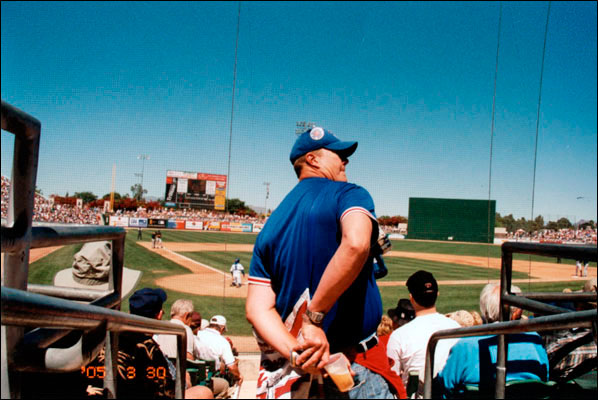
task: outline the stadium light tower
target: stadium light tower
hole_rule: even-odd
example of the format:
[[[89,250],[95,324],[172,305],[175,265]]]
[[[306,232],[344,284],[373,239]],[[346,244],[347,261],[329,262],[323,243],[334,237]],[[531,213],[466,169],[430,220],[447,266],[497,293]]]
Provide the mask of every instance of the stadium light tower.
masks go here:
[[[144,166],[145,160],[149,160],[150,158],[150,156],[146,154],[139,154],[137,158],[142,160],[142,170],[140,175],[141,179],[141,185],[140,190],[141,198],[143,195],[143,182],[144,170]]]
[[[300,121],[296,123],[295,135],[299,135],[308,130],[316,126],[316,124],[312,122]]]
[[[270,182],[265,182],[262,184],[266,186],[265,206],[264,215],[265,217],[267,214],[267,201],[269,197],[269,190]]]

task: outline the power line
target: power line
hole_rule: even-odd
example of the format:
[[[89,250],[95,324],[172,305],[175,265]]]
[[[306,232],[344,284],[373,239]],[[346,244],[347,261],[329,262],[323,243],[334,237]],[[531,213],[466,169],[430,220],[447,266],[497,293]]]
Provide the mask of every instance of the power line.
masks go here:
[[[496,57],[494,83],[491,128],[490,146],[489,175],[488,204],[488,221],[487,244],[489,244],[490,234],[491,219],[496,217],[490,215],[491,207],[491,193],[493,148],[493,142],[495,122],[496,96],[497,79],[499,58],[500,40],[502,13],[502,1],[499,8],[499,14]],[[487,257],[488,267],[487,271],[489,272],[490,268],[489,246],[487,246]],[[488,280],[489,282],[489,276],[487,276]]]

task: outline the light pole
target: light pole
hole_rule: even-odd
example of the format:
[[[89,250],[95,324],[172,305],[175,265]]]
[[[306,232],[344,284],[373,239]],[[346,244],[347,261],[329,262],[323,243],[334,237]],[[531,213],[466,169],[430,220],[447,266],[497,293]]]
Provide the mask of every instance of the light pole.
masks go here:
[[[300,121],[296,123],[295,135],[299,135],[308,130],[316,126],[316,124],[312,122]]]
[[[269,190],[270,182],[265,182],[262,184],[266,186],[265,207],[264,214],[265,218],[267,215],[267,201],[269,197]]]
[[[144,166],[145,160],[149,160],[150,158],[150,156],[146,154],[139,154],[137,158],[142,160],[142,171],[140,177],[141,175],[140,194],[140,199],[139,199],[140,201],[143,195],[143,182],[144,170]]]

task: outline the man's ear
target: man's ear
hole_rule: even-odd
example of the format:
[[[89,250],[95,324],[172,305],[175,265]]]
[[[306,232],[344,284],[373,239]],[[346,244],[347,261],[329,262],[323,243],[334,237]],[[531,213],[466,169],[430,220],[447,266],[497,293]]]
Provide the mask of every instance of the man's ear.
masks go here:
[[[317,167],[319,164],[317,154],[314,153],[316,152],[308,152],[305,157],[305,160],[307,164],[313,167]]]
[[[156,319],[161,320],[162,320],[164,314],[164,310],[160,310],[156,317]]]

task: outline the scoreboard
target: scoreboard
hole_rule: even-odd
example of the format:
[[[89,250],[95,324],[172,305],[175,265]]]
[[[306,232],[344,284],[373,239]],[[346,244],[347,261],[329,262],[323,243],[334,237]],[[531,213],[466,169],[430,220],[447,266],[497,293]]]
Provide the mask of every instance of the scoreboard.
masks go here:
[[[188,208],[194,208],[220,210],[225,210],[227,176],[207,173],[188,172],[168,170],[166,178],[165,207]]]

